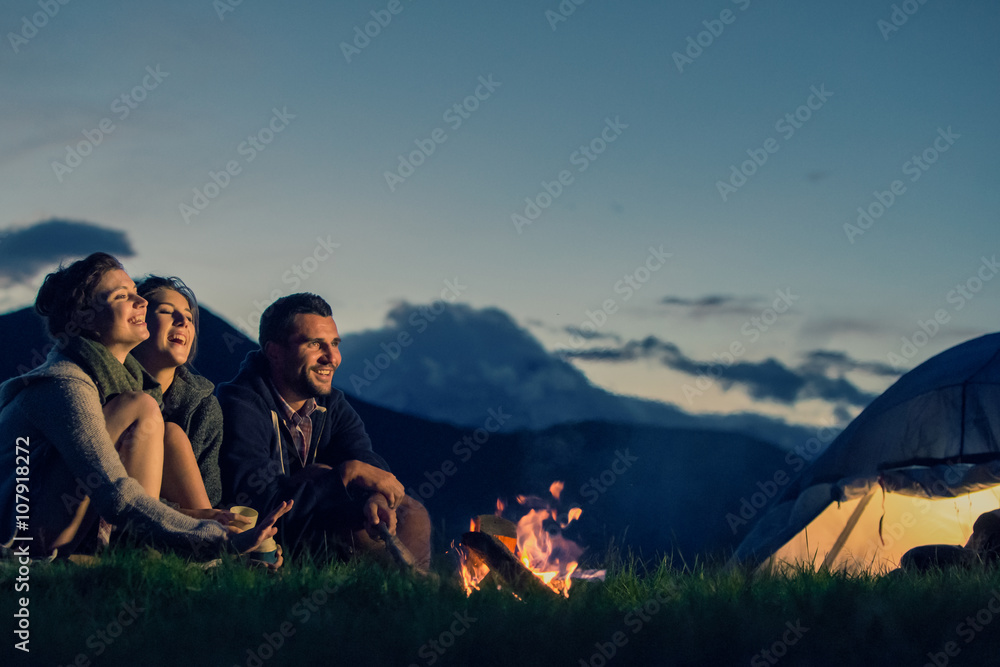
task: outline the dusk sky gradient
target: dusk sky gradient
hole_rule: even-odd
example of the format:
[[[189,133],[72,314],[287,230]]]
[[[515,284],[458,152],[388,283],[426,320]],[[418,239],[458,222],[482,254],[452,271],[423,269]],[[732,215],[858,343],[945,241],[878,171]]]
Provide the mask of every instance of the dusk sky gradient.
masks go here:
[[[276,3],[245,0],[224,13],[210,0],[163,3],[68,2],[34,32],[24,27],[40,10],[38,1],[13,0],[0,6],[0,178],[4,192],[0,236],[0,312],[29,305],[43,277],[64,256],[50,238],[25,238],[33,225],[56,218],[124,232],[135,254],[122,259],[131,274],[178,274],[206,305],[243,329],[275,295],[313,290],[330,300],[341,334],[379,328],[395,303],[428,304],[457,282],[463,304],[503,309],[552,351],[572,348],[572,332],[610,301],[614,310],[581,349],[605,349],[573,360],[592,381],[613,391],[672,402],[691,412],[755,411],[802,423],[822,423],[838,406],[820,397],[788,404],[753,396],[741,385],[712,387],[692,401],[682,388],[696,379],[687,366],[650,354],[608,355],[652,336],[699,363],[740,344],[742,362],[774,360],[798,369],[815,350],[846,355],[823,371],[877,395],[896,378],[881,368],[937,313],[940,323],[900,371],[968,338],[996,330],[1000,305],[997,163],[1000,155],[1000,6],[992,2],[645,2],[435,2],[422,0]],[[511,221],[548,187],[566,170],[560,194],[528,225]],[[183,213],[229,163],[239,167],[202,211]],[[844,231],[864,207],[894,199],[862,234]],[[373,18],[392,17],[365,46],[345,56],[344,49]],[[767,314],[781,294],[792,295],[791,306],[764,329],[750,322]],[[744,184],[721,195],[719,184],[754,155]],[[83,132],[102,140],[68,172],[67,151],[89,141]],[[411,173],[397,169],[419,144],[435,147]],[[243,143],[264,129],[280,129],[260,151]],[[624,277],[649,278],[636,289],[623,289]],[[133,109],[122,101],[146,80]],[[581,158],[590,142],[603,153]],[[386,172],[409,175],[388,185]],[[449,109],[465,102],[464,118]]]

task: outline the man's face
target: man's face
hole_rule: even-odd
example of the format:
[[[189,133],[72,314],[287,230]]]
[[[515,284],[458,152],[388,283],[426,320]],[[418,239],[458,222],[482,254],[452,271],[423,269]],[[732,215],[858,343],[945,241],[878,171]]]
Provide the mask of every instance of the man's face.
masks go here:
[[[333,318],[312,314],[298,314],[294,317],[292,327],[285,344],[269,343],[265,352],[270,362],[274,381],[280,393],[289,403],[302,402],[309,398],[331,394],[332,377],[341,360],[339,346],[341,339]]]

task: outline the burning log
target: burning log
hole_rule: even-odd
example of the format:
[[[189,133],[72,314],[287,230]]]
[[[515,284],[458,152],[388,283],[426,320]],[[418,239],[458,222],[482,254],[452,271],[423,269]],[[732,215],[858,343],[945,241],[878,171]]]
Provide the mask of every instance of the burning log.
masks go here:
[[[555,594],[568,597],[572,578],[604,580],[604,571],[578,571],[578,558],[584,550],[573,541],[565,539],[555,527],[565,528],[582,514],[580,508],[570,509],[565,522],[559,520],[556,510],[540,498],[518,496],[518,502],[524,506],[531,500],[534,507],[515,524],[501,517],[505,504],[498,498],[496,515],[480,515],[472,520],[470,530],[462,536],[458,553],[460,561],[459,571],[467,594],[479,589],[482,581],[511,589],[513,594],[545,590],[547,595]],[[550,488],[550,492],[557,500],[564,483],[556,481]]]
[[[513,590],[519,593],[529,593],[551,596],[556,594],[522,564],[510,549],[498,538],[484,532],[471,531],[464,534],[461,539],[463,546],[474,556],[486,564],[492,573]]]
[[[513,522],[496,515],[480,515],[473,520],[473,526],[472,530],[490,535],[497,538],[501,542],[513,553],[517,551],[517,525]]]

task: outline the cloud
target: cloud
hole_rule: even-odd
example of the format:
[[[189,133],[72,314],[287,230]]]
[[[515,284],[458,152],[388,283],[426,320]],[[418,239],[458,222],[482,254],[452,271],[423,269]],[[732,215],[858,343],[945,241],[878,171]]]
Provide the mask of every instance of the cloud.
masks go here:
[[[696,298],[691,298],[676,296],[666,296],[660,299],[660,304],[667,306],[690,309],[688,315],[697,319],[717,315],[736,315],[745,316],[759,314],[761,309],[760,305],[764,298],[747,296],[741,297],[730,295],[712,294]]]
[[[44,269],[67,259],[83,257],[97,251],[104,251],[119,257],[129,257],[135,254],[125,232],[101,227],[90,223],[55,219],[51,219],[30,226],[0,231],[0,285],[7,286],[26,283]]]
[[[563,330],[571,336],[577,336],[585,340],[611,340],[621,344],[622,338],[618,334],[610,332],[600,332],[593,330],[584,330],[577,326],[566,326]]]
[[[559,353],[560,357],[615,362],[621,362],[654,357],[660,357],[664,364],[673,368],[677,364],[684,365],[686,358],[675,344],[663,341],[653,336],[648,336],[641,340],[630,340],[616,348],[607,347],[582,350],[566,350]],[[691,361],[692,368],[697,366],[696,362]]]
[[[844,403],[855,406],[866,406],[876,396],[860,389],[844,376],[848,371],[861,371],[880,376],[898,376],[899,372],[880,362],[863,362],[854,360],[842,352],[816,350],[806,353],[803,362],[795,367],[790,367],[773,358],[757,361],[739,361],[730,364],[698,361],[684,354],[675,344],[649,336],[641,340],[631,340],[617,347],[606,347],[583,350],[567,350],[560,352],[561,357],[618,363],[641,359],[655,359],[670,369],[692,376],[707,376],[714,379],[725,389],[739,384],[755,400],[770,400],[789,405],[802,400],[817,398],[836,403]]]
[[[668,305],[675,305],[697,307],[709,307],[720,306],[736,300],[735,297],[724,295],[711,295],[695,299],[668,296],[661,298],[661,303]]]
[[[818,346],[826,344],[834,335],[848,335],[865,336],[878,342],[887,344],[890,352],[894,344],[898,350],[900,336],[905,336],[913,333],[912,324],[907,322],[894,322],[848,317],[831,317],[829,318],[808,318],[799,332],[802,339],[808,340],[809,344]],[[945,327],[937,334],[937,338],[962,341],[981,336],[991,332],[991,330],[952,326]]]
[[[833,417],[836,423],[843,424],[847,424],[856,416],[845,406],[841,404],[834,407],[833,412]]]
[[[801,367],[814,372],[826,373],[832,370],[841,373],[858,370],[879,376],[897,377],[901,374],[899,370],[888,364],[873,361],[867,362],[855,360],[843,352],[824,350],[814,350],[804,354],[805,360]]]

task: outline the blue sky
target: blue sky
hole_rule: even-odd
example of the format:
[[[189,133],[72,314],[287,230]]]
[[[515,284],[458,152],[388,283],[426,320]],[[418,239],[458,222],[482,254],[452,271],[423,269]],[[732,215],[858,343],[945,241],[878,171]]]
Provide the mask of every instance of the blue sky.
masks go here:
[[[709,362],[739,343],[742,361],[775,360],[796,369],[811,350],[845,353],[847,361],[823,369],[873,393],[885,388],[893,376],[870,372],[863,362],[885,362],[937,314],[940,325],[906,361],[905,369],[964,339],[997,329],[1000,284],[990,261],[997,253],[998,80],[1000,7],[992,3],[894,3],[865,2],[584,2],[558,22],[559,2],[364,2],[279,4],[248,0],[222,13],[212,1],[153,3],[69,2],[48,18],[37,1],[13,0],[0,7],[0,178],[4,192],[0,229],[17,235],[52,217],[124,231],[135,255],[124,258],[128,271],[179,274],[204,303],[235,323],[251,322],[273,295],[308,289],[329,298],[342,333],[382,327],[386,312],[399,302],[429,303],[458,280],[461,303],[502,308],[552,351],[571,346],[571,333],[611,300],[612,312],[584,347],[614,351],[651,336],[675,346],[690,360]],[[574,359],[592,381],[616,391],[670,401],[691,412],[753,410],[808,424],[826,420],[837,405],[819,398],[780,403],[714,384],[692,401],[683,389],[697,377],[652,353]],[[0,310],[27,305],[59,253],[37,242],[30,278],[11,269],[26,256],[3,255],[8,268],[0,275]],[[562,171],[567,184],[537,218],[518,229],[511,215],[525,215],[526,198],[543,203]],[[861,235],[844,233],[860,207],[878,212],[896,180],[898,194]],[[631,293],[620,286],[625,276],[643,277],[650,247],[669,258]],[[389,17],[368,42],[345,57],[344,49],[368,23]],[[181,211],[212,186],[212,172],[225,186],[196,214]],[[723,199],[718,183],[729,180],[733,166],[751,174]],[[66,152],[92,140],[101,141],[68,172]],[[412,173],[398,171],[399,159],[430,143]],[[768,313],[780,293],[794,297],[785,313]],[[765,331],[749,319],[776,316]],[[389,188],[386,172],[408,174]],[[604,152],[581,158],[588,144]],[[913,157],[934,159],[916,168]]]

